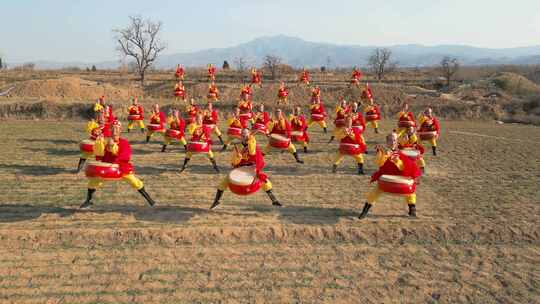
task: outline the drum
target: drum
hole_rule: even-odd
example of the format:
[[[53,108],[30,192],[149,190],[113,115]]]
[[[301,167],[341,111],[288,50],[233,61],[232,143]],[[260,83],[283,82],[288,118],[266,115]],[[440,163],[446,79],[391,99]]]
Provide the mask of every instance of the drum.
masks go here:
[[[407,177],[403,176],[391,175],[382,175],[378,181],[378,185],[379,189],[383,191],[388,193],[399,194],[411,194],[415,192],[416,188],[416,184],[414,179]]]
[[[253,129],[261,132],[265,133],[267,132],[267,128],[265,124],[261,123],[256,123],[253,125]]]
[[[216,125],[212,123],[209,123],[207,124],[203,122],[203,126],[208,129],[212,131],[215,129]]]
[[[337,128],[341,128],[345,127],[345,119],[336,119],[334,123]]]
[[[325,117],[323,116],[325,115],[321,114],[312,113],[311,115],[311,119],[314,121],[323,121]]]
[[[177,130],[173,129],[167,129],[166,132],[166,136],[170,137],[171,138],[178,138],[182,135],[182,131]]]
[[[263,183],[260,179],[257,178],[256,173],[254,167],[241,167],[232,170],[228,176],[228,186],[231,191],[232,192],[239,195],[246,195],[254,193],[258,191],[261,187]]]
[[[288,138],[282,135],[278,134],[271,134],[269,139],[269,143],[271,147],[282,149],[286,149],[289,147],[290,143],[291,140]]]
[[[208,153],[210,150],[210,146],[208,142],[204,142],[192,141],[188,143],[187,148],[188,151],[194,153]]]
[[[89,161],[86,166],[85,175],[89,178],[99,178],[112,180],[121,179],[122,175],[118,164],[102,162],[98,161]]]
[[[234,127],[229,127],[227,131],[227,133],[229,136],[236,137],[240,137],[243,129]]]
[[[420,131],[416,133],[418,134],[418,135],[421,140],[431,140],[437,137],[437,135],[438,135],[436,131]]]
[[[407,128],[415,125],[414,121],[410,120],[401,120],[398,122],[398,126],[401,128]]]
[[[127,118],[130,121],[136,121],[141,120],[141,115],[139,114],[129,114]]]
[[[163,129],[161,125],[159,124],[148,124],[147,126],[148,130],[155,131],[161,131]]]
[[[292,131],[291,133],[291,137],[294,142],[303,142],[304,140],[304,132],[302,131]]]
[[[253,113],[249,112],[247,113],[241,113],[239,116],[240,119],[243,120],[247,120],[252,118],[253,117]]]
[[[184,97],[185,95],[185,91],[175,91],[174,95],[177,97]]]
[[[365,151],[362,151],[361,147],[359,144],[349,143],[340,143],[339,147],[339,151],[343,154],[350,155],[357,155],[362,153]]]
[[[287,97],[288,96],[288,92],[286,91],[281,91],[278,93],[278,97],[283,98]]]
[[[376,113],[367,113],[366,116],[366,121],[375,121],[380,120],[380,114]]]
[[[364,127],[361,125],[354,125],[353,124],[352,129],[356,129],[357,130],[361,133],[364,131]]]
[[[89,139],[81,141],[80,146],[80,151],[82,152],[89,153],[93,153],[94,149],[94,144],[95,144],[94,140],[90,140]]]
[[[218,97],[217,93],[208,93],[207,98],[217,99]]]
[[[416,161],[420,156],[421,155],[420,152],[415,149],[411,148],[406,148],[400,151],[410,159],[414,161]]]

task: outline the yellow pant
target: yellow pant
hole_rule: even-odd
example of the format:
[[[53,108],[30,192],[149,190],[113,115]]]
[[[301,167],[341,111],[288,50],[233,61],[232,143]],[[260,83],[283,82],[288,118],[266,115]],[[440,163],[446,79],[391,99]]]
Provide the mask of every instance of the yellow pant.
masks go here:
[[[93,157],[94,154],[93,153],[85,152],[81,152],[81,156],[80,157],[81,159],[85,159],[85,160],[90,158]]]
[[[147,130],[147,135],[148,137],[152,137],[154,133],[163,134],[164,136],[165,132],[164,130],[160,131],[157,131]]]
[[[214,155],[212,151],[211,150],[207,153],[195,153],[196,154],[206,154],[209,159],[213,159],[214,157]],[[192,152],[191,151],[187,151],[186,154],[186,158],[190,159],[194,153]]]
[[[345,156],[349,156],[354,158],[358,164],[362,164],[364,163],[364,159],[363,154],[351,155],[344,154],[339,151],[338,150],[334,164],[337,166],[338,165],[341,163]]]
[[[422,142],[426,141],[430,143],[432,145],[430,146],[437,147],[437,138],[432,138],[434,139],[426,140],[422,140]]]
[[[134,124],[138,124],[139,128],[144,129],[145,125],[144,127],[144,122],[142,120],[139,120],[135,121],[129,121],[128,123],[128,127],[127,125],[128,130],[132,130],[134,126]]]
[[[367,202],[372,205],[373,205],[380,196],[385,192],[381,190],[376,186],[377,187],[367,194]],[[411,193],[413,194],[391,194],[394,195],[404,197],[407,204],[415,205],[416,203],[416,193]]]
[[[217,125],[212,129],[214,130],[212,130],[215,135],[219,137],[220,135],[221,137],[222,133]]]
[[[327,125],[325,121],[324,120],[322,121],[314,121],[310,118],[307,123],[309,129],[310,128],[311,128],[313,124],[317,124],[318,125],[322,128],[327,128]]]
[[[368,125],[375,129],[379,128],[378,127],[378,121],[370,121],[369,120]]]
[[[295,145],[291,143],[288,147],[287,149],[289,153],[293,154],[296,153],[296,149]],[[267,144],[267,145],[264,149],[264,154],[268,154],[272,149],[278,149],[273,147],[269,144]]]
[[[308,142],[306,141],[297,141],[294,143],[302,144],[303,147],[308,147]]]
[[[229,188],[228,187],[229,182],[228,177],[224,177],[219,184],[217,188],[217,189],[221,191],[224,191]],[[268,191],[272,190],[272,184],[268,178],[265,183],[262,186],[262,188],[265,192]]]
[[[130,184],[134,189],[138,190],[142,189],[144,185],[142,181],[139,179],[133,174],[130,174],[122,176],[122,180],[123,180]],[[99,189],[102,185],[104,181],[102,178],[89,178],[88,183],[88,189]]]
[[[422,158],[424,157],[419,157],[421,158],[418,158],[416,163],[418,167],[423,168],[425,168],[426,164],[424,159]]]
[[[337,137],[342,133],[343,128],[341,127],[335,127],[333,131],[332,136]]]
[[[184,136],[181,137],[181,139],[172,138],[166,135],[164,135],[164,144],[166,145],[170,145],[173,141],[174,139],[174,142],[178,142],[180,144],[184,146],[188,144],[187,143],[186,140]]]

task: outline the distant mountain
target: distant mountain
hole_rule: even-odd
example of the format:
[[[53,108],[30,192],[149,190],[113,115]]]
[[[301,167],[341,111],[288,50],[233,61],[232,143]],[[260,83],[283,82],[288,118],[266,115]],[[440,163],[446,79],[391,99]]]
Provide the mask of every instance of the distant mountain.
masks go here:
[[[179,63],[189,67],[204,66],[210,62],[220,67],[225,59],[234,66],[235,59],[242,57],[251,65],[258,66],[262,64],[264,56],[270,54],[280,56],[285,63],[297,67],[318,67],[328,65],[335,67],[365,66],[370,55],[376,47],[372,46],[338,45],[326,43],[309,42],[301,39],[282,35],[267,37],[262,37],[233,47],[209,49],[201,51],[162,55],[156,63],[156,68],[173,68]],[[499,49],[480,48],[462,45],[449,45],[427,46],[412,44],[410,45],[399,45],[388,47],[393,52],[393,60],[406,67],[437,65],[443,57],[447,55],[458,58],[463,65],[528,64],[540,64],[540,46]],[[36,62],[37,68],[58,68],[70,66],[89,67],[92,63],[80,63]],[[119,61],[111,61],[107,62],[94,63],[97,68],[113,68],[119,65]]]

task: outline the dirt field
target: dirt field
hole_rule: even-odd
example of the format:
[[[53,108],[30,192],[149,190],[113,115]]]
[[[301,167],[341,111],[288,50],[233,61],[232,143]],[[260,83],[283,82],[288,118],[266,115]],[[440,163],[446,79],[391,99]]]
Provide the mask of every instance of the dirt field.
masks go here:
[[[418,219],[406,218],[407,204],[394,197],[386,197],[374,206],[369,217],[361,222],[355,218],[371,185],[368,177],[355,176],[355,164],[348,158],[334,176],[330,172],[336,144],[326,145],[326,137],[318,130],[313,131],[312,153],[303,155],[306,165],[296,165],[291,155],[275,153],[267,157],[267,172],[274,184],[274,192],[286,207],[274,209],[263,192],[245,198],[226,193],[221,207],[213,212],[206,211],[213,199],[216,185],[228,170],[229,153],[216,153],[223,173],[215,175],[205,157],[194,157],[189,168],[181,175],[177,173],[184,155],[178,147],[160,154],[160,138],[146,145],[140,132],[129,134],[136,170],[159,205],[149,208],[138,193],[122,183],[109,183],[96,195],[94,210],[77,211],[86,194],[86,178],[71,173],[78,162],[78,142],[84,138],[82,122],[25,121],[5,120],[0,123],[0,131],[4,140],[0,163],[0,303],[155,303],[191,302],[200,303],[343,303],[540,303],[540,128],[520,125],[497,125],[493,123],[444,122],[439,157],[426,156],[428,175],[422,178],[418,191]],[[369,146],[383,141],[383,135],[374,136],[370,131],[367,136]],[[367,156],[367,174],[374,172],[373,152]],[[382,127],[388,131],[392,122],[386,121]]]

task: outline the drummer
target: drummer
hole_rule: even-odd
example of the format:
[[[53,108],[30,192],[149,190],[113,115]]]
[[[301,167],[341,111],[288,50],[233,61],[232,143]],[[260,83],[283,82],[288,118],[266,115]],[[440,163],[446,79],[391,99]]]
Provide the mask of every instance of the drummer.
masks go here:
[[[309,72],[304,68],[303,68],[299,77],[299,82],[308,86],[310,85],[310,79]]]
[[[307,124],[309,129],[313,124],[316,124],[320,126],[323,130],[326,135],[327,131],[327,125],[325,119],[327,115],[326,111],[325,110],[324,105],[321,101],[320,97],[317,98],[313,99],[312,99],[310,107],[311,116],[308,120]]]
[[[94,150],[96,158],[103,162],[115,164],[119,165],[120,172],[122,173],[122,179],[128,183],[144,197],[150,206],[155,205],[154,201],[145,190],[143,182],[134,175],[134,170],[132,164],[130,163],[131,155],[131,149],[130,145],[126,139],[120,137],[121,131],[120,123],[116,122],[113,126],[112,131],[112,136],[106,139],[103,135],[99,135],[96,139]],[[92,197],[96,190],[102,186],[104,179],[92,177],[88,181],[87,199],[79,208],[88,208],[92,206]]]
[[[415,127],[416,127],[416,124],[414,115],[409,109],[409,104],[404,102],[402,110],[398,113],[398,131],[397,129],[398,134],[406,131],[407,127],[411,125]]]
[[[139,118],[136,120],[129,120],[127,128],[128,134],[133,128],[135,123],[137,123],[142,133],[144,133],[145,129],[144,122],[143,123],[144,117],[144,110],[142,106],[138,104],[138,99],[139,98],[135,97],[132,100],[132,105],[128,107],[128,115],[139,115]]]
[[[395,134],[391,134],[387,136],[386,140],[387,152],[382,148],[378,148],[376,159],[376,162],[379,167],[378,171],[373,174],[370,182],[377,182],[382,175],[396,175],[415,179],[422,175],[416,164],[399,151],[397,138]],[[359,217],[361,219],[366,217],[371,207],[384,192],[377,186],[367,195],[367,200]],[[409,216],[416,217],[416,193],[403,195],[409,207]]]
[[[85,129],[89,136],[89,140],[94,140],[100,135],[107,138],[111,136],[110,124],[105,120],[103,111],[95,112],[95,118],[88,122]],[[76,172],[79,173],[87,159],[91,158],[94,154],[93,153],[81,151],[81,153]]]
[[[375,133],[378,134],[379,130],[378,131],[379,126],[378,121],[379,121],[381,116],[381,112],[378,106],[374,102],[373,98],[369,99],[368,104],[364,109],[365,116],[369,123],[369,126],[374,129]],[[373,116],[378,118],[371,119],[369,118]]]
[[[312,89],[311,93],[311,97],[310,101],[313,103],[316,100],[320,100],[321,96],[321,90],[319,86],[316,86]]]
[[[252,68],[251,71],[251,85],[258,85],[260,89],[261,87],[262,89],[262,76],[261,72],[256,69],[257,68]]]
[[[364,159],[363,155],[366,150],[366,145],[364,140],[359,129],[353,127],[353,120],[351,116],[346,117],[346,127],[341,129],[340,133],[337,136],[338,140],[340,140],[340,146],[337,153],[332,169],[332,173],[336,173],[338,165],[341,163],[345,156],[351,156],[356,160],[358,169],[358,175],[364,175],[363,165],[364,163]],[[356,148],[351,146],[356,145]]]
[[[253,108],[253,104],[251,100],[249,98],[250,95],[246,95],[244,94],[242,99],[240,100],[239,101],[237,106],[240,111],[240,120],[241,118],[243,124],[247,125],[248,122],[253,124],[253,112],[252,114]]]
[[[294,108],[293,113],[289,117],[289,119],[291,126],[292,133],[298,132],[302,134],[300,136],[292,134],[291,139],[292,137],[293,142],[300,143],[303,145],[304,153],[308,153],[309,135],[307,131],[307,124],[306,120],[304,116],[301,112],[301,108],[298,106]]]
[[[398,134],[398,147],[400,150],[409,149],[413,149],[417,151],[419,155],[417,159],[417,165],[424,174],[425,172],[425,168],[426,164],[423,155],[425,153],[425,149],[421,144],[419,140],[416,132],[415,127],[411,126],[404,131]]]
[[[247,120],[242,120],[240,117],[240,110],[239,108],[235,108],[231,114],[227,121],[227,128],[228,126],[227,134],[222,150],[222,151],[226,151],[228,146],[235,138],[239,138],[241,134],[241,130],[245,128],[247,128]],[[235,131],[238,130],[237,132]]]
[[[185,72],[183,66],[182,66],[179,64],[178,63],[175,74],[175,78],[180,81],[182,81],[184,80]]]
[[[264,134],[268,134],[268,124],[270,120],[270,116],[268,112],[266,111],[265,110],[264,104],[260,103],[258,107],[258,110],[255,112],[253,117],[254,123],[252,127],[252,131],[256,131],[260,132]]]
[[[159,133],[163,133],[165,131],[164,126],[166,122],[166,118],[165,114],[161,111],[160,112],[160,108],[158,104],[154,104],[151,114],[149,124],[155,125],[159,125],[161,127],[157,130],[152,130],[148,128],[147,131],[146,142],[148,143],[153,134],[157,132]]]
[[[96,112],[104,111],[105,107],[105,96],[100,96],[96,102],[93,107],[93,111]]]
[[[283,205],[277,200],[272,191],[272,184],[265,174],[262,171],[265,165],[264,161],[264,157],[256,141],[255,136],[251,135],[248,129],[243,129],[241,134],[241,149],[235,148],[233,152],[232,167],[237,168],[247,166],[254,166],[256,173],[256,178],[264,182],[262,186],[263,190],[265,191],[272,202],[272,205],[279,207]],[[214,201],[210,209],[214,209],[220,204],[220,200],[224,192],[228,188],[229,182],[229,178],[227,175],[220,183],[217,190]]]
[[[185,122],[180,115],[180,110],[174,109],[171,114],[167,118],[167,122],[169,129],[177,131],[177,135],[173,135],[168,132],[165,133],[164,137],[164,141],[161,152],[165,152],[168,145],[170,145],[173,141],[177,142],[183,146],[186,151],[187,149],[187,143],[185,137]]]
[[[213,80],[210,85],[209,83],[208,89],[208,93],[207,97],[209,101],[213,101],[215,102],[219,101],[219,90],[217,86]]]
[[[288,95],[289,93],[287,88],[285,84],[286,83],[282,81],[280,84],[280,86],[278,92],[278,105],[282,103],[285,104],[289,103],[288,102]]]
[[[360,82],[362,75],[361,71],[356,67],[354,67],[351,75],[350,86],[358,86]]]
[[[281,109],[277,108],[272,119],[269,123],[269,128],[268,126],[270,136],[273,134],[280,135],[290,140],[291,138],[291,126],[288,120],[284,116]],[[297,163],[302,163],[303,165],[304,161],[300,159],[295,146],[291,141],[287,149],[294,157]],[[271,151],[272,147],[269,142],[264,150],[263,154],[267,154]]]
[[[208,64],[207,73],[207,75],[208,81],[213,82],[216,80],[216,71],[217,71],[216,67],[212,64]]]
[[[253,91],[252,90],[251,85],[246,85],[242,87],[240,95],[240,101],[250,101],[252,98]]]
[[[199,114],[196,119],[195,123],[188,126],[188,131],[191,136],[191,142],[205,142],[209,145],[210,149],[206,153],[215,171],[220,172],[218,167],[213,153],[211,149],[211,130],[207,127],[203,125],[203,117]],[[184,162],[181,169],[180,168],[180,173],[184,171],[193,154],[194,151],[190,151],[188,147],[185,157]]]
[[[350,114],[351,109],[348,104],[348,103],[344,98],[343,96],[339,96],[339,101],[336,107],[335,112],[336,114],[334,122],[335,129],[334,127],[333,133],[328,143],[331,143],[337,135],[341,133],[345,120],[346,116]]]
[[[179,80],[178,83],[175,84],[174,91],[175,100],[178,102],[180,99],[184,101],[185,101],[186,95],[186,91],[184,86],[182,80]]]
[[[365,121],[361,111],[359,109],[358,103],[354,102],[352,105],[350,116],[352,120],[352,128],[358,130],[361,135],[363,143],[365,140],[364,135],[363,135],[366,128]],[[367,151],[366,149],[366,153],[367,155]]]
[[[436,136],[427,141],[432,145],[432,152],[435,157],[437,155],[436,151],[437,147],[437,140],[440,133],[440,125],[438,120],[433,114],[432,108],[428,107],[418,118],[418,122],[420,127],[418,132],[436,132]]]
[[[186,114],[188,127],[192,124],[195,123],[197,115],[199,114],[199,110],[196,104],[195,105],[195,100],[192,98],[191,98],[188,105],[186,106],[185,113]]]
[[[218,138],[221,144],[225,144],[224,143],[221,132],[218,125],[219,119],[219,114],[217,109],[213,108],[213,103],[209,101],[207,105],[207,107],[203,112],[202,110],[203,120],[203,125],[209,128]]]

